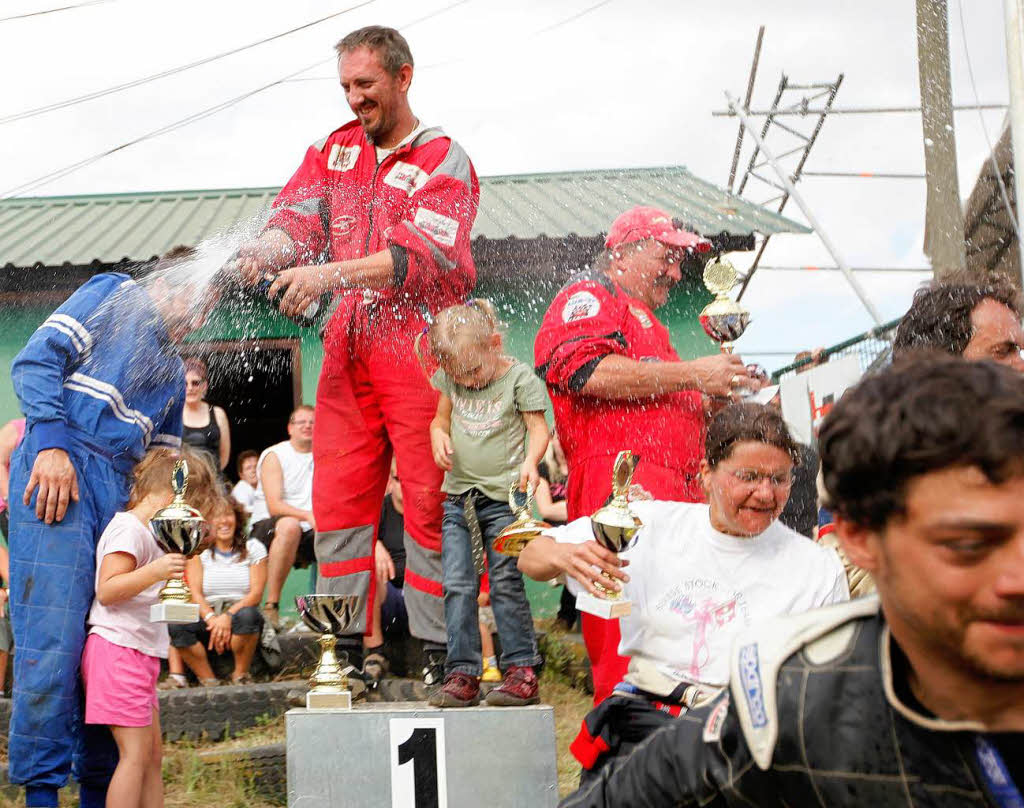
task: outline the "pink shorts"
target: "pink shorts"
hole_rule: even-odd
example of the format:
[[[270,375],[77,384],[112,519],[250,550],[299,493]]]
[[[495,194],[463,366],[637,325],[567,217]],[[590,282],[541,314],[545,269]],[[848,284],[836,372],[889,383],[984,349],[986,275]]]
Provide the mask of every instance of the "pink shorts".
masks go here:
[[[127,727],[145,727],[153,724],[153,710],[159,707],[156,688],[160,670],[160,659],[136,650],[117,645],[92,632],[87,638],[83,655],[81,668],[85,691],[85,723]]]

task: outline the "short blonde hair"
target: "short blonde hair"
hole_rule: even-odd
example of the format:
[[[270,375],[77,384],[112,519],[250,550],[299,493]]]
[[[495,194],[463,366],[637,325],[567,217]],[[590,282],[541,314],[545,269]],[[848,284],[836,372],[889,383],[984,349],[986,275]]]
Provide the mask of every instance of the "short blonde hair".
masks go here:
[[[466,344],[482,344],[495,335],[501,335],[503,324],[499,319],[494,305],[488,300],[478,297],[464,303],[451,306],[439,312],[423,334],[418,337],[415,344],[416,353],[423,364],[424,358],[421,352],[421,338],[425,335],[429,352],[435,360],[441,362],[451,361],[459,356],[460,348]]]

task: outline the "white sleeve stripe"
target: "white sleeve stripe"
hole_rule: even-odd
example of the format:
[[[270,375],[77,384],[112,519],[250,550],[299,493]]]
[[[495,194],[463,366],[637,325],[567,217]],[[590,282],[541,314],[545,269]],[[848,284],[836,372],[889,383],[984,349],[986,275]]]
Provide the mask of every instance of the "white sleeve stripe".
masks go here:
[[[152,421],[143,413],[127,406],[119,390],[112,385],[81,373],[73,373],[63,387],[89,394],[96,398],[107,401],[116,417],[127,423],[134,423],[140,427],[148,439],[154,428]]]
[[[50,321],[59,322],[70,328],[78,335],[82,342],[86,351],[91,350],[93,343],[93,339],[91,335],[82,323],[66,314],[60,313],[54,313],[47,319]]]
[[[174,448],[180,448],[182,444],[181,438],[167,433],[156,433],[152,439],[152,443],[157,444],[162,444],[170,446]]]
[[[52,322],[48,320],[41,325],[40,328],[51,328],[63,334],[69,338],[77,354],[82,355],[85,351],[85,347],[78,336],[74,331],[62,324],[57,322]]]

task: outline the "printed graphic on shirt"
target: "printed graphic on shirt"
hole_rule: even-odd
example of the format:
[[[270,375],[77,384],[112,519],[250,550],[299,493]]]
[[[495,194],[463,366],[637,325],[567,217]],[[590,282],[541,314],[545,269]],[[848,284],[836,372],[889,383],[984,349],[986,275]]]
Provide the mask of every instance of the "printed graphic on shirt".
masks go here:
[[[360,153],[361,146],[357,146],[344,147],[337,143],[332,145],[327,161],[327,166],[328,170],[337,171],[341,172],[351,170],[355,165]]]
[[[494,432],[501,424],[502,397],[489,400],[466,398],[454,392],[451,396],[453,416],[466,434],[476,436],[483,436]]]
[[[648,329],[652,327],[652,321],[646,312],[641,308],[634,306],[630,306],[629,309],[632,314],[640,323],[643,328]]]
[[[750,624],[749,606],[743,593],[736,590],[729,591],[717,581],[705,579],[690,579],[672,587],[654,603],[654,612],[669,612],[683,619],[694,631],[688,667],[684,670],[665,668],[666,672],[675,677],[701,681],[704,670],[711,661],[711,641],[715,633],[731,625],[738,617],[742,627]]]
[[[425,208],[420,207],[417,211],[414,221],[415,226],[424,232],[438,243],[452,248],[455,243],[459,225],[457,220],[445,216]]]
[[[416,166],[402,161],[397,161],[394,166],[384,178],[384,183],[406,192],[410,197],[429,180],[429,174]]]
[[[596,316],[600,310],[600,302],[595,295],[588,291],[579,291],[570,296],[562,311],[562,321],[567,323]]]

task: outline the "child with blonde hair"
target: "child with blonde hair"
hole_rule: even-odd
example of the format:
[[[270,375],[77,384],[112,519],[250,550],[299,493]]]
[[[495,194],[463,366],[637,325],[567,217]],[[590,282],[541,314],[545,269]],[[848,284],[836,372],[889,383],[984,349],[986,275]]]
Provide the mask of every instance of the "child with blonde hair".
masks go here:
[[[446,473],[442,490],[447,494],[442,525],[442,572],[448,651],[444,683],[429,699],[437,707],[463,707],[479,704],[482,663],[477,599],[485,551],[490,577],[490,597],[502,650],[500,666],[504,671],[503,683],[487,694],[487,703],[497,707],[538,703],[538,682],[533,668],[540,663],[529,605],[515,559],[495,552],[493,542],[500,530],[515,520],[508,501],[512,486],[522,491],[538,482],[537,464],[546,450],[549,434],[544,412],[547,404],[546,389],[528,366],[504,354],[500,323],[490,302],[478,299],[442,310],[417,342],[417,353],[423,363],[422,340],[425,336],[430,356],[439,366],[431,381],[441,394],[430,430],[434,460]]]
[[[85,690],[85,724],[109,726],[118,749],[119,760],[107,791],[106,808],[158,808],[164,804],[161,770],[161,738],[156,687],[161,658],[167,658],[169,639],[167,625],[149,622],[150,606],[158,602],[158,594],[166,579],[183,576],[186,558],[181,554],[166,554],[159,548],[148,524],[151,518],[174,499],[170,479],[178,456],[186,458],[189,469],[188,502],[201,511],[209,510],[216,497],[213,468],[197,453],[185,448],[179,453],[170,449],[150,450],[133,470],[133,485],[126,511],[116,513],[101,535],[96,551],[95,599],[88,616],[90,627],[80,667]]]

